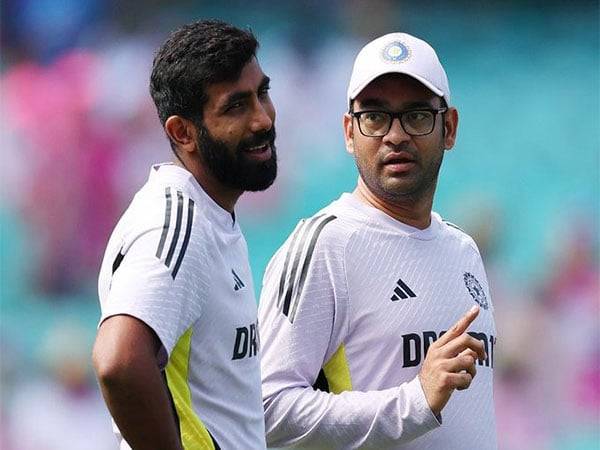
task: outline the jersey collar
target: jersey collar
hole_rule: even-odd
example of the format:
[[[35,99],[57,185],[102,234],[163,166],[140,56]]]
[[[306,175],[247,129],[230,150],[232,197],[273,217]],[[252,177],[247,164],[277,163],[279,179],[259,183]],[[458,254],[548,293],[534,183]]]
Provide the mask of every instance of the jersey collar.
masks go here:
[[[441,217],[436,213],[432,211],[431,216],[431,224],[426,228],[421,230],[406,224],[390,216],[381,210],[363,202],[354,195],[350,193],[344,193],[338,201],[349,206],[354,209],[359,211],[371,220],[394,230],[415,239],[422,240],[431,240],[436,238],[440,230],[442,222]]]

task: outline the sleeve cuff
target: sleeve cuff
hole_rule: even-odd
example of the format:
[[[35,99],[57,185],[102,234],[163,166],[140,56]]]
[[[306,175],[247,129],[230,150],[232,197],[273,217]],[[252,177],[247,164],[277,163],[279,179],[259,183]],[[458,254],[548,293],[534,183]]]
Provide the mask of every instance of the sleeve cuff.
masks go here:
[[[441,415],[435,415],[431,409],[428,403],[418,376],[417,376],[405,385],[406,393],[414,407],[414,411],[412,412],[414,415],[415,421],[420,423],[420,425],[430,430],[439,427],[442,423],[442,419]]]

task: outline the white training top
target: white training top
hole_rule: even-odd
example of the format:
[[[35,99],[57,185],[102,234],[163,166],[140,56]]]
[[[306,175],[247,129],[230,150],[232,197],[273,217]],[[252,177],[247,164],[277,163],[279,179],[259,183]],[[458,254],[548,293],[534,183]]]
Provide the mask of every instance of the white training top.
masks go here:
[[[271,446],[299,445],[314,448],[334,448],[482,450],[497,448],[493,397],[493,363],[496,335],[488,284],[479,252],[473,240],[454,226],[442,221],[438,214],[432,213],[430,227],[421,230],[405,225],[349,194],[345,194],[310,219],[302,220],[271,261],[265,275],[259,307],[259,325],[262,344],[262,373],[267,442]],[[481,306],[480,314],[467,331],[484,342],[488,360],[477,364],[478,373],[468,390],[455,391],[441,414],[443,424],[439,423],[429,407],[417,376],[429,345],[476,303]]]
[[[256,305],[245,239],[231,214],[220,207],[208,196],[189,172],[172,164],[153,166],[147,182],[137,194],[117,225],[108,243],[99,278],[99,294],[102,310],[102,320],[117,314],[131,315],[141,320],[154,330],[162,342],[161,363],[179,424],[182,443],[185,449],[241,448],[248,449],[265,449],[263,409],[261,404],[259,346],[256,325]],[[114,427],[123,449],[130,448]]]

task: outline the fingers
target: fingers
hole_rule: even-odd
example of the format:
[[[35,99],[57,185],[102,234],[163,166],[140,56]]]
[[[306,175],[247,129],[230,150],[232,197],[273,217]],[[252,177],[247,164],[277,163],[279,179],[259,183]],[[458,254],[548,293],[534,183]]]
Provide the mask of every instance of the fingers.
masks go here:
[[[487,356],[485,352],[485,346],[482,341],[473,337],[466,333],[449,342],[439,349],[440,354],[447,358],[452,358],[461,353],[467,350],[469,350],[475,353],[477,359],[485,360]]]
[[[474,361],[473,363],[469,365],[464,369],[466,371],[462,372],[459,372],[459,374],[468,374],[470,377],[470,379],[467,377],[462,378],[463,381],[468,381],[469,382],[456,387],[457,390],[463,390],[468,388],[475,377],[477,372],[477,370]]]
[[[440,346],[444,345],[465,332],[469,326],[475,319],[479,313],[479,307],[475,305],[460,319],[442,336],[436,341]]]
[[[474,377],[476,373],[475,364],[476,358],[471,354],[462,354],[451,359],[445,360],[440,366],[445,372],[449,372],[458,373],[462,371],[467,371]]]
[[[466,349],[459,353],[459,355],[467,355],[469,354],[473,356],[473,358],[477,359],[478,357],[477,353],[471,349],[469,348]]]
[[[458,354],[461,355],[468,354],[472,356],[476,361],[479,360],[483,362],[477,353],[471,349],[467,348],[460,353]],[[487,357],[487,353],[485,356]]]
[[[472,382],[473,378],[467,371],[462,373],[454,374],[450,374],[452,378],[452,381],[456,390],[464,390],[468,388]]]
[[[452,359],[447,361],[445,365],[445,368],[448,374],[464,375],[460,377],[450,377],[458,383],[453,387],[459,390],[462,390],[468,388],[475,377],[477,372],[475,364],[476,359],[476,355],[469,353],[464,353]]]
[[[440,387],[446,391],[450,392],[454,390],[463,390],[468,388],[472,382],[473,379],[470,373],[467,372],[453,373],[450,372],[443,375],[440,380]]]
[[[447,331],[429,347],[419,375],[425,396],[432,411],[437,414],[444,408],[454,390],[462,390],[468,388],[476,374],[475,361],[486,358],[484,343],[465,332],[479,314],[479,306],[474,306]]]

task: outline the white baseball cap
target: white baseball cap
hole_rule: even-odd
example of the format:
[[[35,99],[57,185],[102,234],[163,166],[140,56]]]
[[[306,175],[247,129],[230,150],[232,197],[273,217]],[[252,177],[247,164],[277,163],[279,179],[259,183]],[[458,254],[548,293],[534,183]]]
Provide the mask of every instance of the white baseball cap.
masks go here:
[[[406,74],[420,82],[437,95],[443,97],[448,105],[450,105],[450,91],[447,76],[439,60],[435,51],[427,42],[405,33],[396,32],[384,35],[370,42],[362,48],[356,57],[347,93],[348,105],[370,83],[378,77],[385,74],[394,73]]]

